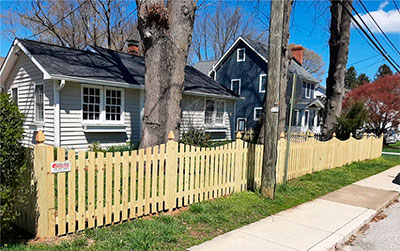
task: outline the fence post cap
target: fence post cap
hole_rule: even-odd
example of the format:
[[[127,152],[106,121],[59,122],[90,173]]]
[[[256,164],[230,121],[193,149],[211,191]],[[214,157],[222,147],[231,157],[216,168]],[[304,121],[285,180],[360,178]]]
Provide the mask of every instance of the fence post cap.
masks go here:
[[[37,143],[38,144],[43,144],[45,140],[45,136],[42,130],[39,130],[36,135],[35,139]]]
[[[351,131],[350,136],[351,137],[353,137],[353,133]]]
[[[365,131],[363,134],[363,137],[368,137],[368,135]]]
[[[336,137],[336,133],[334,132],[333,131],[332,137]]]
[[[314,138],[314,133],[313,132],[309,132],[308,135],[308,137],[312,138],[313,136]]]
[[[239,139],[243,136],[242,135],[240,131],[238,131],[236,135],[236,138]]]
[[[286,133],[282,132],[281,131],[280,138],[285,138],[285,134]]]
[[[168,139],[170,140],[174,140],[175,138],[173,131],[171,130],[168,135]]]

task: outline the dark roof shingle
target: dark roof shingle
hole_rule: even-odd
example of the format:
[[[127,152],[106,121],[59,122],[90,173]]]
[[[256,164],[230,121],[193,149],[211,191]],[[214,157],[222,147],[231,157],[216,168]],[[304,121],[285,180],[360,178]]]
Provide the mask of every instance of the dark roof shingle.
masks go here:
[[[144,86],[145,66],[144,59],[145,58],[98,47],[94,47],[94,51],[74,49],[25,39],[18,39],[29,52],[50,75],[60,75],[99,80],[126,83],[138,86]],[[232,91],[190,66],[186,66],[185,75],[184,91],[226,96],[237,97]]]

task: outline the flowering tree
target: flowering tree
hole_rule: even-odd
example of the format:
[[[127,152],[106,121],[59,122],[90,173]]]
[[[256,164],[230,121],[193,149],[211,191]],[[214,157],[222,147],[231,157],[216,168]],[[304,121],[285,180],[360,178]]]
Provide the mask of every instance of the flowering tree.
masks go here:
[[[400,74],[394,75],[386,75],[381,77],[370,83],[366,83],[356,88],[347,94],[343,104],[344,107],[354,104],[354,102],[363,102],[368,113],[368,117],[366,125],[367,131],[372,132],[379,136],[388,130],[397,128],[400,123]]]

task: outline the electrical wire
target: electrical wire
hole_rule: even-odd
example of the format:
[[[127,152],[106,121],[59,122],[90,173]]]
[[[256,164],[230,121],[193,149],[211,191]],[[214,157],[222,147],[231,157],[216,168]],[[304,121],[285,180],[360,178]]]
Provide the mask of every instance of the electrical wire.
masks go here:
[[[372,44],[377,48],[380,53],[395,70],[400,73],[400,69],[396,66],[397,64],[398,63],[393,63],[391,59],[383,52],[375,42],[364,29],[358,21],[352,14],[350,10],[344,5],[342,1],[340,1],[340,3],[345,11],[359,28],[365,35]]]
[[[359,0],[359,2],[363,8],[367,13],[369,16],[373,21],[378,28],[386,39],[396,52],[400,55],[400,52],[393,43],[383,30],[381,28],[375,19],[370,13],[364,4],[361,0]]]
[[[398,6],[396,1],[394,0],[391,1],[394,3],[394,4],[396,8],[400,15],[400,10],[399,6]]]

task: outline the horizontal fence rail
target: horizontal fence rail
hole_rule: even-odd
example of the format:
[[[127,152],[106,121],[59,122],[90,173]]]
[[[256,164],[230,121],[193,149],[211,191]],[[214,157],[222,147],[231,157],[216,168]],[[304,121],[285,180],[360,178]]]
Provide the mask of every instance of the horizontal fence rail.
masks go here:
[[[76,151],[58,148],[55,153],[53,146],[39,144],[35,146],[34,181],[37,185],[32,187],[37,192],[32,192],[28,210],[22,210],[22,216],[19,222],[21,226],[29,226],[28,230],[36,229],[36,235],[42,237],[59,236],[83,230],[126,221],[139,217],[185,206],[190,204],[224,196],[236,192],[259,188],[261,183],[263,145],[251,144],[238,138],[236,141],[219,147],[207,148],[184,145],[171,140],[161,145],[133,151],[112,153]],[[291,142],[288,175],[288,180],[313,172],[344,165],[356,161],[379,157],[381,154],[382,138],[364,137],[359,140],[352,138],[343,142],[335,138],[324,143],[311,138],[297,142]],[[276,179],[278,183],[282,183],[286,148],[287,143],[285,138],[281,138],[278,143],[278,155]],[[51,164],[56,161],[62,163],[69,160],[70,172],[51,173]],[[37,218],[32,216],[32,205],[36,205]]]

